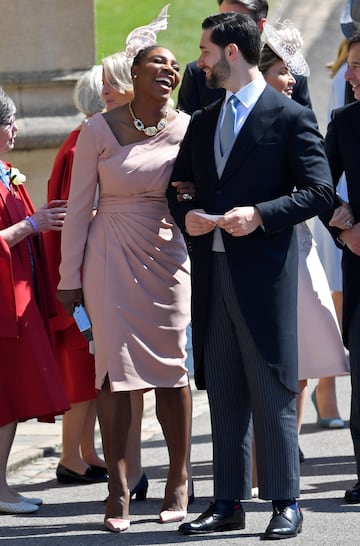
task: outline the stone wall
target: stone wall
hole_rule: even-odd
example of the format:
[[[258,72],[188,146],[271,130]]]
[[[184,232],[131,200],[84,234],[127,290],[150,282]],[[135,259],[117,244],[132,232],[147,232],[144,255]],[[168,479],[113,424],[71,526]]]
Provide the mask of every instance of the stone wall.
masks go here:
[[[94,0],[2,0],[1,17],[3,30],[0,34],[0,83],[15,102],[17,109],[17,124],[19,129],[14,151],[2,155],[3,159],[11,162],[27,176],[27,187],[36,206],[40,206],[46,200],[46,187],[56,152],[68,133],[78,125],[82,118],[73,105],[73,90],[78,77],[95,63],[95,13]]]

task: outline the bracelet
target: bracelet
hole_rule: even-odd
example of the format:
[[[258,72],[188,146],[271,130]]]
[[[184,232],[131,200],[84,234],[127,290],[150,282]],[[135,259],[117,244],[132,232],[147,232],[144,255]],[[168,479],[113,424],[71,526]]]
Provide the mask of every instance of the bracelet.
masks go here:
[[[32,217],[28,216],[26,216],[25,219],[26,220],[29,222],[34,232],[34,233],[38,233],[38,226],[36,222]]]

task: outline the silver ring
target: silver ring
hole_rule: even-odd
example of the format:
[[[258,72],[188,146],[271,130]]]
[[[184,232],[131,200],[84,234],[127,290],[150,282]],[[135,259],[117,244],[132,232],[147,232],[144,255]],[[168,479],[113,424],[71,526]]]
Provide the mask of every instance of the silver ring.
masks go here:
[[[351,228],[353,224],[352,221],[349,220],[345,222],[345,225],[347,228]]]
[[[188,193],[184,193],[182,196],[183,200],[189,200],[189,201],[193,199],[192,195]]]

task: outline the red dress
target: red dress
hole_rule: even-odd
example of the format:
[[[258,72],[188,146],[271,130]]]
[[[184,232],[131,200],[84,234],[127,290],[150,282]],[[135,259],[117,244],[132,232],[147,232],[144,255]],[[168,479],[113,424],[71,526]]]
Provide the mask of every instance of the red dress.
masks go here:
[[[73,319],[67,315],[64,308],[60,303],[56,301],[57,309],[57,315],[51,321],[51,327],[53,331],[56,357],[65,385],[71,403],[76,403],[94,399],[96,395],[95,386],[95,370],[94,357],[89,352],[88,343],[84,337],[79,331]],[[73,130],[62,145],[57,154],[48,184],[48,201],[55,199],[68,199],[71,179],[71,174],[76,142],[80,132],[79,130]],[[52,231],[45,234],[45,247],[54,291],[59,281],[59,274],[61,238],[61,232]]]
[[[0,290],[0,367],[1,371],[0,392],[0,427],[15,421],[23,421],[35,417],[42,421],[53,422],[54,416],[64,413],[70,406],[55,359],[51,342],[51,332],[49,324],[49,316],[55,312],[55,303],[52,296],[44,258],[40,259],[44,249],[42,235],[28,237],[11,248],[0,236],[0,273],[1,277]],[[7,228],[35,212],[24,185],[17,186],[15,191],[10,191],[0,181],[0,230]],[[10,164],[4,163],[7,169]]]

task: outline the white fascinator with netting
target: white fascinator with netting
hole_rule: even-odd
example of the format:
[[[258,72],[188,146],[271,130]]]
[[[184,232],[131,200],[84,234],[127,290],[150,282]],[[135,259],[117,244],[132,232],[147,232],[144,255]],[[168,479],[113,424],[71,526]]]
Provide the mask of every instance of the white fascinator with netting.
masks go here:
[[[283,60],[285,64],[292,73],[296,75],[310,76],[310,69],[301,51],[303,46],[303,39],[298,29],[294,26],[292,22],[288,20],[284,20],[281,24],[279,21],[276,22],[277,28],[267,22],[264,25],[261,39],[263,44],[267,44],[270,49]]]
[[[167,28],[167,20],[168,16],[167,12],[170,4],[167,4],[160,12],[157,18],[147,25],[136,28],[127,36],[125,52],[128,60],[132,61],[139,51],[157,43],[157,34],[158,32]]]

